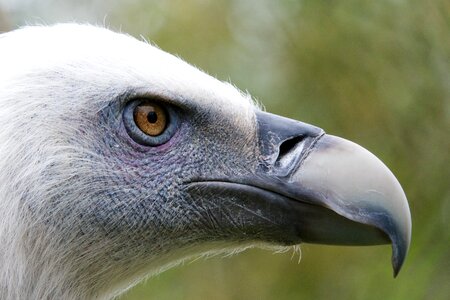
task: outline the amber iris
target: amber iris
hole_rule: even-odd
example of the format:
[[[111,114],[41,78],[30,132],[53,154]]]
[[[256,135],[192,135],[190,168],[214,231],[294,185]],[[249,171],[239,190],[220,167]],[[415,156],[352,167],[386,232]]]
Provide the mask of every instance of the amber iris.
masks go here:
[[[135,107],[134,112],[134,121],[141,131],[150,136],[157,136],[163,133],[166,127],[168,119],[166,112],[160,105],[153,103],[142,103]]]

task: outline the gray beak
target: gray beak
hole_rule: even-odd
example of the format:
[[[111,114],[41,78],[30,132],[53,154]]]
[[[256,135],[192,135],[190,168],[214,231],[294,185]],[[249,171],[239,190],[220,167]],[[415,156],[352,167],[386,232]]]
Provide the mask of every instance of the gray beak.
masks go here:
[[[257,169],[245,174],[228,177],[216,177],[212,174],[188,183],[188,190],[198,201],[215,199],[218,203],[235,203],[239,204],[223,209],[236,209],[231,213],[239,218],[238,230],[234,238],[260,240],[274,244],[289,245],[304,243],[343,245],[369,245],[392,244],[393,253],[392,262],[395,277],[397,275],[407,254],[411,237],[411,217],[406,197],[398,181],[386,166],[370,152],[356,144],[341,138],[325,134],[322,129],[304,123],[263,112],[257,112],[259,155]],[[221,228],[227,228],[230,213],[221,213],[220,209],[214,218]],[[235,220],[226,231],[232,231],[236,224]]]
[[[392,243],[393,252],[392,261],[395,277],[398,273],[408,252],[411,236],[411,220],[408,202],[401,186],[393,174],[378,158],[362,147],[345,139],[326,134],[319,128],[303,123],[266,113],[257,113],[260,147],[263,153],[264,163],[261,164],[261,177],[252,184],[280,194],[300,203],[312,205],[314,212],[298,207],[297,218],[302,218],[300,234],[302,241],[311,243],[345,245],[371,245]]]

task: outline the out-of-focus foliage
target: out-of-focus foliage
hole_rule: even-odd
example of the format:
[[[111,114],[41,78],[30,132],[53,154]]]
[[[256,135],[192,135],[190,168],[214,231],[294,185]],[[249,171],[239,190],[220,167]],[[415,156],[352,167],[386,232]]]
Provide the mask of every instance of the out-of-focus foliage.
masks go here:
[[[412,245],[404,267],[397,280],[392,278],[389,262],[390,247],[361,247],[357,248],[303,245],[301,263],[297,264],[298,257],[291,258],[291,254],[274,254],[260,250],[252,250],[238,256],[197,261],[168,271],[131,290],[123,299],[405,299],[449,299],[450,293],[450,2],[445,0],[320,1],[316,0],[291,1],[249,0],[222,1],[192,0],[154,1],[137,0],[121,1],[24,1],[0,0],[0,29],[28,23],[52,23],[58,21],[89,21],[146,38],[223,80],[230,80],[242,89],[246,89],[264,104],[267,110],[318,125],[329,133],[346,137],[370,149],[390,167],[402,183],[410,202],[413,224]]]

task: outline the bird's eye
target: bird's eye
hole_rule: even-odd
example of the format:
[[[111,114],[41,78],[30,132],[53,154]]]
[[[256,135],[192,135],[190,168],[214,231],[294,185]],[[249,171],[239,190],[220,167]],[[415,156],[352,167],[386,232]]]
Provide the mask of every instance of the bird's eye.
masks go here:
[[[144,99],[137,99],[128,103],[125,108],[123,114],[123,119],[125,127],[131,138],[141,145],[150,146],[157,146],[166,143],[173,135],[177,129],[178,121],[178,116],[172,107],[155,101]]]
[[[134,120],[139,129],[145,133],[150,136],[158,136],[163,132],[166,127],[167,121],[167,116],[165,111],[160,105],[152,103],[144,103],[137,105],[134,109]]]

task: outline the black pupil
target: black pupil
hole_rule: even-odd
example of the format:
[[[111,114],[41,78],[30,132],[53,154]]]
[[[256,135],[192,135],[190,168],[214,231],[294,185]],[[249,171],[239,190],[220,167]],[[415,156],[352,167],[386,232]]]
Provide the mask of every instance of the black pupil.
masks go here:
[[[147,119],[149,123],[156,123],[158,118],[157,113],[153,111],[149,112],[147,115]]]

